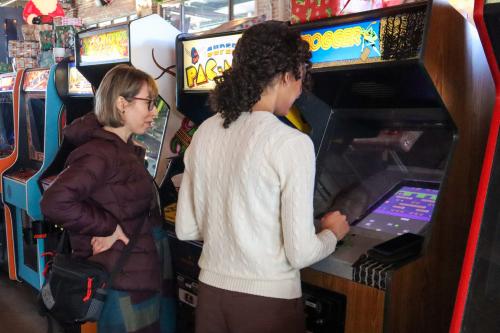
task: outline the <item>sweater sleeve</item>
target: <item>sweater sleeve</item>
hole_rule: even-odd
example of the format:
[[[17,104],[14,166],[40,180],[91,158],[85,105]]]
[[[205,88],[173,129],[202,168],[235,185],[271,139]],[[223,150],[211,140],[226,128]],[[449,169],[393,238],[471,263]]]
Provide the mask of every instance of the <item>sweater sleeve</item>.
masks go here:
[[[103,207],[91,202],[90,197],[96,188],[105,184],[107,171],[110,167],[104,158],[95,154],[87,153],[81,153],[74,151],[66,168],[56,179],[52,185],[44,192],[41,202],[41,207],[43,215],[54,223],[62,225],[65,229],[78,234],[90,236],[109,236],[114,232],[118,223],[118,219]]]
[[[179,240],[202,240],[201,229],[196,219],[195,212],[194,191],[194,187],[191,170],[191,160],[190,158],[191,146],[187,148],[184,158],[185,169],[183,175],[178,198],[175,225],[175,231]]]
[[[309,266],[331,254],[335,249],[337,241],[336,236],[329,230],[324,230],[316,234],[313,217],[313,197],[315,173],[315,156],[313,143],[308,136],[300,135],[284,142],[276,155],[277,171],[280,179],[281,195],[281,217],[284,246],[287,259],[293,267],[299,269]]]

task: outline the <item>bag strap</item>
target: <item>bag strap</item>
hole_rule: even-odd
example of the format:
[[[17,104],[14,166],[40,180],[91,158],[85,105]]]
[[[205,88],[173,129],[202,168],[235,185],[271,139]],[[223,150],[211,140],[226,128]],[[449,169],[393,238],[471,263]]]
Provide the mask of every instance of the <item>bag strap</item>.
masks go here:
[[[140,234],[142,228],[146,222],[151,217],[152,213],[158,204],[158,191],[156,187],[154,180],[153,183],[153,196],[148,214],[143,223],[140,223],[134,228],[133,233],[131,238],[129,238],[129,243],[125,247],[121,255],[118,259],[110,274],[108,279],[109,287],[112,287],[114,280],[122,268],[129,257],[134,246],[135,246]]]
[[[56,253],[67,254],[71,253],[71,247],[70,243],[69,232],[65,229],[63,229],[62,233],[57,245],[56,252]]]
[[[121,255],[118,259],[115,265],[110,273],[108,280],[110,288],[113,284],[114,280],[122,268],[129,257],[133,248],[135,245],[139,236],[140,231],[147,220],[149,219],[150,213],[148,215],[142,224],[140,223],[134,228],[133,233],[131,238],[129,238],[129,243],[125,247]]]

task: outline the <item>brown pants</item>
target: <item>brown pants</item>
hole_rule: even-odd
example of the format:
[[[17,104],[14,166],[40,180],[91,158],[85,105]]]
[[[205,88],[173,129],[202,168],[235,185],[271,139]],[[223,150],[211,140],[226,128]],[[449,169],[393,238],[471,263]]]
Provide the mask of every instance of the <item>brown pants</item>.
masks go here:
[[[305,333],[305,319],[302,298],[288,300],[282,299],[259,296],[236,292],[229,291],[200,283],[196,313],[196,333]]]

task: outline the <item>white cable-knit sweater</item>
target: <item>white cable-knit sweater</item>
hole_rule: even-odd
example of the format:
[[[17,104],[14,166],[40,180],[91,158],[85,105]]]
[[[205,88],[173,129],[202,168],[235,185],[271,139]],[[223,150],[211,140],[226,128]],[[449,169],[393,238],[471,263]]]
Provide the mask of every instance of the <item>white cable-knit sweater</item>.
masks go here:
[[[315,170],[315,159],[313,143],[308,136],[284,124],[270,112],[260,111],[243,114],[225,130],[222,125],[223,121],[219,113],[205,121],[196,132],[184,158],[185,168],[177,204],[176,227],[177,237],[182,240],[203,240],[204,244],[199,264],[201,271],[199,280],[209,285],[228,290],[263,296],[288,299],[301,297],[301,290],[299,270],[322,259],[334,251],[337,241],[335,236],[329,229],[316,234],[313,222],[313,193]]]

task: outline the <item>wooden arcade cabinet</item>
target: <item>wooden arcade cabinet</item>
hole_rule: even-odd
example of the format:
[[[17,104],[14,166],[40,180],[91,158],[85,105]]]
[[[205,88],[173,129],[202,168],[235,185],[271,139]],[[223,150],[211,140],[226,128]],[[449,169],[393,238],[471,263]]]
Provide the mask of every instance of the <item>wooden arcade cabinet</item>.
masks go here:
[[[475,29],[445,1],[420,1],[415,3],[339,17],[328,20],[297,26],[313,50],[313,94],[332,109],[332,121],[327,127],[318,155],[315,214],[338,209],[347,213],[352,226],[350,234],[332,255],[302,272],[302,281],[345,296],[345,326],[338,332],[445,332],[449,327],[453,304],[480,172],[480,165],[486,142],[486,129],[490,119],[493,100],[493,87],[486,60]],[[361,56],[314,60],[314,49],[323,52],[330,46],[323,36],[332,36],[340,28],[361,30],[362,38],[359,42]],[[378,245],[409,232],[423,237],[422,250],[412,257],[385,262],[387,257],[378,258],[373,250]],[[307,114],[307,97],[296,104]],[[416,199],[408,205],[393,204],[398,200]]]

